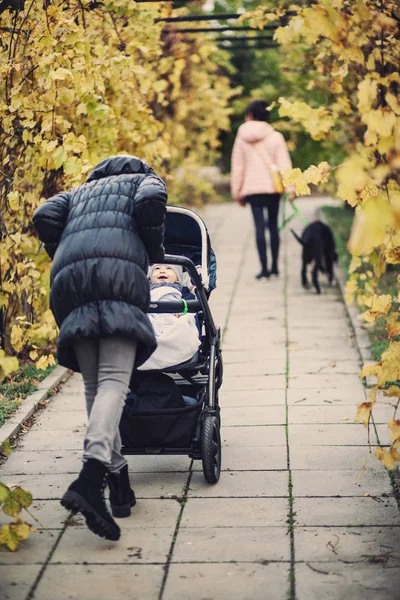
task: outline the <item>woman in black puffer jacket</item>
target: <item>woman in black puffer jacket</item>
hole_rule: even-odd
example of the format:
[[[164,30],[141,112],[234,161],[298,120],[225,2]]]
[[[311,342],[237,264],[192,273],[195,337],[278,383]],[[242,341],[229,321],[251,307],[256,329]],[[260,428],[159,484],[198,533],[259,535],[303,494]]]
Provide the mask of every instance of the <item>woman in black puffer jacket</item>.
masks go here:
[[[107,539],[118,539],[121,532],[106,508],[103,493],[106,476],[110,486],[110,502],[114,516],[129,516],[136,497],[130,487],[126,460],[122,456],[118,426],[134,365],[139,367],[156,349],[156,340],[147,314],[150,299],[147,275],[148,263],[164,259],[163,238],[167,196],[165,184],[146,163],[133,156],[117,156],[103,161],[92,171],[85,184],[47,200],[34,212],[33,222],[39,237],[52,259],[50,306],[60,330],[58,342],[58,359],[60,364],[83,373],[87,410],[90,417],[84,443],[84,465],[78,479],[72,483],[61,501],[66,508],[83,512],[90,530]]]

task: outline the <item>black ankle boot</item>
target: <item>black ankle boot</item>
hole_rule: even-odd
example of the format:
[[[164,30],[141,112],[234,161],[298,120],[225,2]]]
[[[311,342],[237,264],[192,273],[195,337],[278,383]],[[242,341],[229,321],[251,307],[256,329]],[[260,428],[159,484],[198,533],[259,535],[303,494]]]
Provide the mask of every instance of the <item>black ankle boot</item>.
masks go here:
[[[256,279],[259,280],[263,278],[264,278],[268,279],[270,276],[270,272],[266,269],[262,269],[260,273],[255,276]]]
[[[104,496],[104,490],[107,483],[108,469],[99,461],[95,459],[90,459],[85,462],[77,480],[71,484],[61,500],[61,504],[68,510],[82,513],[85,517],[87,526],[93,533],[109,540],[115,541],[120,538],[120,529],[109,513],[106,506]]]
[[[108,477],[108,482],[110,490],[110,494],[109,498],[113,517],[120,518],[130,517],[131,509],[136,503],[135,492],[131,489],[130,484],[128,470],[128,465],[125,465],[120,472],[114,474],[110,473]]]

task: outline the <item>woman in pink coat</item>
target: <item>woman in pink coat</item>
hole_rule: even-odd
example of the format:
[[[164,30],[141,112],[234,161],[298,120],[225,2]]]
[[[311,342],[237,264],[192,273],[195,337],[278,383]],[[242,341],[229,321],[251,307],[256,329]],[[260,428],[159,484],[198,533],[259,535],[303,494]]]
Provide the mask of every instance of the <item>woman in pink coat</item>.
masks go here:
[[[233,147],[231,169],[231,191],[233,199],[243,206],[249,203],[251,207],[254,220],[257,246],[262,269],[255,279],[269,278],[271,274],[278,275],[279,238],[278,219],[280,195],[276,190],[273,182],[272,171],[276,170],[282,172],[292,166],[288,150],[283,135],[267,123],[268,117],[267,102],[260,100],[255,100],[248,105],[245,111],[245,123],[240,126]],[[268,212],[268,224],[269,228],[272,260],[271,270],[268,269],[267,253],[265,233],[266,220],[264,214],[266,208]],[[290,192],[290,200],[294,199],[294,192]]]

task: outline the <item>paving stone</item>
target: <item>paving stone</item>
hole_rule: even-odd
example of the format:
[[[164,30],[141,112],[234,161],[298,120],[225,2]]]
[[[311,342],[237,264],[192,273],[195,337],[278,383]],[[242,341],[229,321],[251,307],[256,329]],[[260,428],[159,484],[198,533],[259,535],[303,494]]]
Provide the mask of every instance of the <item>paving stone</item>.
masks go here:
[[[259,349],[252,348],[250,349],[244,349],[237,345],[230,345],[223,343],[222,348],[224,365],[233,363],[259,361],[261,355],[264,362],[279,360],[286,361],[286,349],[285,344],[279,344],[278,346],[271,344],[263,348],[261,354]]]
[[[253,471],[276,470],[283,470],[287,468],[287,453],[286,446],[276,446],[234,447],[224,446],[222,450],[222,471],[238,471],[249,470]],[[201,461],[194,461],[193,471],[202,471]]]
[[[289,376],[289,389],[307,389],[314,387],[321,390],[327,388],[341,390],[345,389],[352,392],[356,395],[361,395],[364,389],[362,384],[357,375],[344,375],[306,374],[299,376]]]
[[[337,446],[344,445],[348,446],[361,445],[361,446],[368,445],[368,430],[361,424],[352,424],[345,422],[341,424],[311,424],[307,425],[299,424],[291,424],[289,427],[289,444],[292,450],[300,446]],[[373,436],[371,442],[374,443]]]
[[[400,569],[388,569],[382,564],[347,565],[339,563],[328,563],[310,562],[306,564],[296,564],[296,595],[299,600],[339,600],[344,600],[350,598],[354,600],[386,600],[397,597],[400,583]]]
[[[242,446],[247,447],[277,445],[286,446],[286,431],[284,426],[280,425],[272,425],[270,426],[257,426],[221,427],[221,437],[223,446],[232,446],[237,447]]]
[[[272,339],[268,336],[262,338],[257,341],[257,345],[256,346],[254,340],[248,340],[238,338],[234,340],[228,338],[224,335],[223,340],[223,353],[227,352],[236,351],[245,352],[247,357],[258,352],[258,356],[262,355],[263,357],[272,359],[279,358],[286,350],[285,340],[283,338],[279,340]]]
[[[317,373],[330,375],[345,374],[359,375],[361,369],[359,360],[313,360],[301,358],[301,356],[292,357],[290,359],[290,377],[298,376],[304,374]]]
[[[266,591],[268,588],[268,596],[276,600],[283,600],[287,599],[289,565],[285,563],[251,564],[242,563],[236,564],[216,564],[200,563],[195,565],[191,564],[172,564],[170,568],[166,588],[163,596],[163,600],[220,600],[264,600]]]
[[[28,539],[19,542],[18,548],[16,552],[12,552],[2,547],[0,550],[0,566],[5,565],[36,565],[40,565],[45,563],[50,553],[56,542],[59,532],[54,531],[50,532],[42,529],[37,529],[37,524],[25,514],[24,519],[32,523],[35,527],[36,531],[32,532]],[[3,580],[0,578],[0,597],[1,599],[2,586]],[[8,522],[13,521],[9,517]],[[3,571],[0,568],[0,576]]]
[[[288,506],[288,498],[189,498],[185,506],[181,521],[181,527],[256,527],[282,526],[287,518]]]
[[[188,498],[195,497],[273,497],[288,496],[288,474],[286,470],[284,471],[233,472],[224,473],[217,485],[208,484],[201,473],[195,472],[192,476],[188,493]]]
[[[289,317],[289,335],[290,343],[296,342],[301,343],[300,340],[308,340],[317,342],[331,340],[345,344],[347,344],[353,335],[349,328],[346,324],[341,323],[341,326],[327,330],[326,328],[311,329],[311,328],[303,325],[302,315],[300,314],[297,322]]]
[[[85,411],[78,411],[72,410],[70,411],[63,411],[61,415],[57,412],[53,412],[43,411],[36,420],[33,430],[49,431],[68,430],[68,431],[77,429],[85,431],[88,423],[88,419]]]
[[[323,405],[310,405],[306,402],[298,402],[300,403],[291,405],[288,411],[288,419],[289,425],[293,423],[299,424],[302,423],[318,423],[322,424],[331,423],[353,423],[356,415],[356,403],[343,405],[342,402],[329,404],[324,402]],[[375,423],[380,423],[385,424],[393,417],[393,407],[388,405],[375,404],[373,411],[373,415]]]
[[[260,337],[260,331],[256,332],[252,335],[238,330],[232,331],[229,329],[224,336],[224,344],[235,346],[238,348],[245,349],[250,348],[263,350],[265,348],[272,348],[280,345],[285,346],[286,340],[286,335],[284,329],[274,332],[265,330],[265,337]]]
[[[37,529],[62,529],[70,513],[64,509],[60,504],[58,500],[46,500],[40,501],[34,499],[31,506],[29,508],[30,513],[40,522],[38,523],[29,515],[25,513],[24,517],[28,523],[32,524]],[[0,512],[0,527],[10,522],[10,518],[2,512]],[[54,542],[56,538],[52,538]]]
[[[133,600],[154,600],[158,598],[163,576],[163,568],[159,565],[111,565],[107,568],[101,565],[73,565],[73,576],[71,576],[71,567],[67,565],[58,565],[52,564],[47,567],[34,596],[35,600],[69,600],[79,598],[87,600],[124,600],[128,599]]]
[[[66,381],[61,387],[61,392],[68,394],[66,395],[78,393],[83,394],[84,389],[83,385],[83,381],[81,375],[75,374]]]
[[[82,451],[64,451],[66,450],[34,452],[19,450],[18,453],[13,453],[2,467],[1,472],[2,475],[9,475],[67,473],[75,474],[80,472],[82,464]],[[190,464],[190,459],[186,456],[128,456],[129,470],[133,472],[188,472]]]
[[[129,467],[129,472],[134,473],[148,473],[169,472],[186,473],[189,471],[191,460],[188,456],[171,456],[167,455],[159,456],[138,456],[126,456]]]
[[[325,527],[309,528],[302,528],[296,527],[294,532],[296,561],[325,561],[334,562],[339,561],[365,563],[372,563],[375,556],[377,563],[380,557],[382,564],[390,568],[400,568],[400,527],[380,527],[345,528],[339,527],[329,528]]]
[[[385,525],[389,526],[396,525],[400,525],[400,514],[396,502],[393,498],[380,498],[377,500],[372,497],[359,497],[349,498],[295,498],[296,523],[301,526],[311,526],[315,525],[328,526],[351,526]]]
[[[64,451],[60,450],[55,453],[54,451],[46,451],[40,452],[26,451],[21,449],[11,455],[1,468],[1,472],[2,476],[10,475],[65,473],[76,473],[80,471],[82,464],[82,451]]]
[[[232,377],[237,379],[249,375],[262,376],[276,374],[286,374],[286,359],[278,360],[265,360],[258,362],[252,362],[238,361],[234,363],[226,363],[224,360],[224,377],[230,380]]]
[[[359,402],[365,401],[365,394],[364,389],[358,389],[356,393],[352,390],[348,390],[345,388],[324,388],[310,387],[312,388],[296,389],[287,389],[287,395],[288,405],[299,406],[309,405],[314,406],[318,405],[325,406],[335,405],[340,406],[349,406],[354,410]]]
[[[172,559],[173,563],[186,562],[213,562],[217,560],[221,562],[245,562],[260,563],[266,561],[290,561],[290,541],[288,537],[286,527],[212,527],[203,529],[187,527],[181,527],[178,534]]]
[[[32,429],[29,433],[29,435],[25,435],[20,438],[20,448],[24,451],[45,451],[72,450],[80,452],[83,452],[83,441],[86,428],[87,427],[73,430],[63,430],[65,433],[59,430],[44,430]],[[55,413],[60,415],[64,413]]]
[[[137,498],[167,498],[171,496],[180,496],[188,478],[188,472],[165,472],[143,473],[131,471],[130,476],[131,484],[134,489]],[[11,485],[19,485],[25,489],[29,489],[35,499],[39,500],[46,499],[60,499],[67,488],[74,478],[75,474],[43,474],[39,477],[33,477],[30,475],[7,475],[3,478],[5,483]]]
[[[1,600],[25,600],[40,571],[42,567],[40,565],[34,566],[24,565],[22,569],[20,566],[0,565],[0,596]]]
[[[222,410],[222,417],[224,420],[225,408],[228,407],[234,407],[238,406],[242,407],[261,406],[285,406],[285,390],[258,390],[260,391],[250,390],[237,392],[229,390],[225,392],[223,386],[220,392],[219,399]]]
[[[343,346],[339,348],[330,348],[328,344],[322,348],[318,347],[314,348],[306,347],[302,344],[296,344],[292,343],[288,348],[289,356],[289,363],[292,364],[292,361],[299,360],[312,362],[312,364],[316,361],[320,361],[322,357],[326,361],[332,362],[339,361],[344,361],[348,360],[358,362],[360,359],[359,353],[357,349],[350,346]]]
[[[247,376],[240,377],[238,380],[232,377],[224,380],[223,386],[224,392],[230,391],[249,390],[262,390],[285,389],[286,376],[282,375],[269,375],[267,376],[255,376],[251,377]]]
[[[344,470],[359,470],[361,474],[364,465],[368,471],[381,471],[385,469],[377,460],[373,454],[369,452],[368,448],[361,446],[327,446],[323,447],[297,446],[296,449],[290,449],[290,464],[292,469],[306,469],[304,470],[317,469]]]
[[[326,352],[328,356],[332,356],[336,359],[344,359],[345,355],[342,356],[342,352],[348,352],[349,349],[357,352],[357,347],[353,338],[349,338],[349,340],[345,341],[338,340],[337,338],[326,338],[316,339],[306,334],[294,336],[289,333],[289,351],[304,351],[313,352],[320,351],[320,356],[325,356]]]
[[[131,471],[130,476],[131,485],[134,489],[137,498],[167,498],[171,496],[181,496],[188,479],[188,472],[166,472],[144,473]]]
[[[131,529],[151,527],[166,528],[170,530],[175,528],[181,508],[180,499],[159,499],[148,498],[144,499],[139,499],[132,510],[131,517],[117,520],[121,528],[124,532]]]
[[[372,496],[379,496],[383,494],[392,494],[392,486],[387,472],[383,470],[377,471],[370,471],[360,472],[360,470],[337,470],[326,469],[320,470],[301,471],[292,470],[293,496],[361,496],[368,494]]]
[[[5,475],[2,479],[5,484],[15,486],[19,486],[31,492],[34,499],[37,500],[56,500],[60,499],[74,478],[75,474],[42,474],[38,477],[30,475]]]
[[[286,410],[285,406],[258,406],[256,407],[224,407],[222,416],[224,426],[235,426],[239,425],[243,426],[252,425],[281,425],[286,423]]]
[[[51,398],[45,412],[53,413],[56,412],[68,412],[72,410],[76,412],[84,412],[86,415],[86,410],[84,405],[83,396],[83,389],[81,393],[69,394],[65,392],[61,392]]]
[[[118,543],[108,541],[90,534],[85,526],[67,528],[51,558],[50,564],[77,564],[81,563],[90,564],[98,564],[105,563],[111,565],[120,563],[165,563],[169,553],[176,523],[171,523],[169,527],[160,528],[142,527],[126,528],[127,518],[119,521],[122,531],[121,537]],[[130,521],[136,517],[131,516]]]

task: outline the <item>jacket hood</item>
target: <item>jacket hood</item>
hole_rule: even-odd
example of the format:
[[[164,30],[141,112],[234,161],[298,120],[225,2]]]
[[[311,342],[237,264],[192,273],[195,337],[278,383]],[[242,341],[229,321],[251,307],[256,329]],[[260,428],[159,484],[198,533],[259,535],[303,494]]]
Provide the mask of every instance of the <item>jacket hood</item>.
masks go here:
[[[145,174],[143,175],[155,174],[154,170],[146,163],[137,157],[128,155],[122,155],[120,156],[110,157],[100,162],[89,175],[86,181],[88,182],[111,176],[125,174]]]
[[[271,125],[263,121],[247,121],[239,127],[238,134],[245,142],[250,143],[254,143],[258,142],[262,140],[272,133],[274,130]]]

